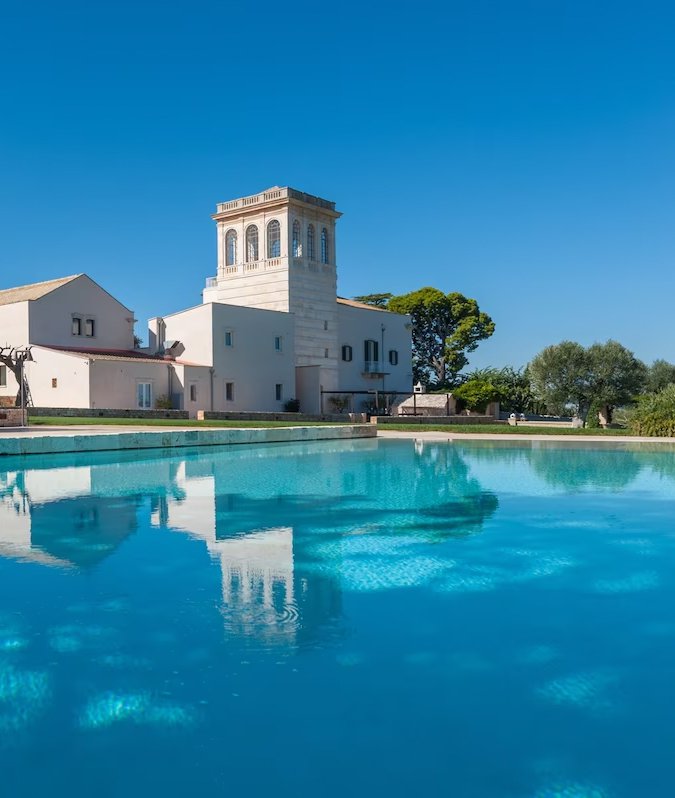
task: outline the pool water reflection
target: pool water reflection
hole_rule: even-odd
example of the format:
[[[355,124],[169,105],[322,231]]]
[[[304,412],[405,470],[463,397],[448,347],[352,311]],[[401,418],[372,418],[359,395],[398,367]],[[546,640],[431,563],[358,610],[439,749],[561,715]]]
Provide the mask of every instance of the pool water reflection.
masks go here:
[[[623,447],[434,443],[366,440],[157,453],[95,454],[0,460],[0,760],[3,795],[114,796],[244,794],[398,795],[508,796],[625,797],[668,794],[674,776],[670,762],[675,701],[670,685],[675,658],[673,511],[675,507],[675,453]]]

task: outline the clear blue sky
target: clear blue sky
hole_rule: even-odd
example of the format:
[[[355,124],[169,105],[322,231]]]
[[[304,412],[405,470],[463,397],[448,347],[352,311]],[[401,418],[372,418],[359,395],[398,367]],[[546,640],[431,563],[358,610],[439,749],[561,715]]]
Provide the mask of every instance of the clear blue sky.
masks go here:
[[[523,364],[543,346],[568,338],[587,344],[613,336],[648,361],[658,357],[675,360],[671,318],[675,294],[675,7],[670,3],[531,1],[277,3],[225,2],[0,2],[0,283],[3,287],[85,271],[135,311],[144,335],[146,317],[199,303],[205,278],[215,273],[215,231],[210,216],[217,202],[285,184],[334,200],[344,213],[338,229],[339,292],[344,296],[383,291],[402,293],[427,285],[471,295],[496,320],[496,335],[472,357],[472,365]]]

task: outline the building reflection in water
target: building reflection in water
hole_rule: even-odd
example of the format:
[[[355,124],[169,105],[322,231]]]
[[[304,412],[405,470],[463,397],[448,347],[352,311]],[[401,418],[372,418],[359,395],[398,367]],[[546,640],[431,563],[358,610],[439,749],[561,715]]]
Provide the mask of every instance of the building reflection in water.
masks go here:
[[[456,449],[444,444],[379,447],[376,440],[286,446],[250,447],[167,456],[158,453],[120,455],[73,456],[66,467],[0,471],[0,555],[69,568],[93,568],[138,530],[164,529],[183,533],[203,544],[221,572],[221,609],[227,634],[243,637],[255,643],[303,646],[341,632],[344,589],[363,591],[413,585],[429,572],[430,556],[425,546],[480,532],[497,505],[496,495],[483,490]],[[441,549],[434,546],[433,574],[445,568]]]

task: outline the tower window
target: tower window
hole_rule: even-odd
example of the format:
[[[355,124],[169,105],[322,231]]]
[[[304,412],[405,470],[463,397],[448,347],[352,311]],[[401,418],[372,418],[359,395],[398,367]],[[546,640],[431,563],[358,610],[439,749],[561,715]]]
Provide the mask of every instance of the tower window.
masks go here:
[[[398,355],[398,351],[396,350],[390,350],[389,353],[389,363],[392,365],[397,365],[399,360]]]
[[[302,257],[302,250],[301,239],[300,224],[298,220],[294,220],[292,228],[292,247],[293,257],[297,258]]]
[[[276,258],[280,257],[281,251],[281,247],[280,224],[278,220],[272,220],[267,227],[267,258]]]
[[[315,260],[316,255],[315,250],[315,233],[314,226],[310,224],[307,230],[307,256],[309,260]]]
[[[282,352],[283,346],[283,340],[282,336],[275,336],[274,341],[274,347],[276,352]]]
[[[236,264],[237,254],[237,232],[231,229],[227,232],[225,241],[226,247],[226,266],[232,266]]]
[[[259,260],[259,242],[258,229],[256,225],[249,225],[246,230],[246,258],[247,262],[254,262]]]
[[[234,382],[225,382],[225,401],[234,401]]]
[[[224,335],[224,346],[229,348],[233,347],[233,330],[225,330]]]
[[[197,384],[195,383],[191,383],[189,387],[189,397],[191,402],[196,402],[197,400]]]
[[[324,265],[329,263],[328,250],[328,233],[327,229],[323,226],[321,234],[321,261]]]
[[[275,398],[277,401],[281,401],[283,396],[283,385],[281,384],[276,384],[275,387]]]
[[[351,362],[353,354],[352,347],[349,345],[342,345],[342,360],[346,362]]]

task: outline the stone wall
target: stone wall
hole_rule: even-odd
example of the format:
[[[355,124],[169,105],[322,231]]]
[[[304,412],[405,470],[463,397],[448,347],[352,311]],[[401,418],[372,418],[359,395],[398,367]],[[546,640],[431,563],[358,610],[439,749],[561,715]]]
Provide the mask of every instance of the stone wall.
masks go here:
[[[381,416],[377,417],[377,425],[398,424],[425,425],[449,425],[498,424],[505,425],[509,422],[503,421],[499,421],[492,416],[478,415],[430,416],[426,415],[422,416]]]
[[[228,412],[222,411],[197,411],[198,420],[225,420],[248,421],[297,421],[298,423],[311,421],[324,422],[362,423],[366,421],[366,414],[308,414],[289,412],[256,412],[234,411]]]
[[[0,408],[0,427],[16,427],[25,426],[24,411],[18,408]]]
[[[185,410],[178,410],[156,409],[151,410],[131,409],[52,408],[42,407],[30,407],[28,416],[35,417],[64,417],[87,418],[118,418],[141,419],[169,419],[180,420],[189,418],[189,412]]]

